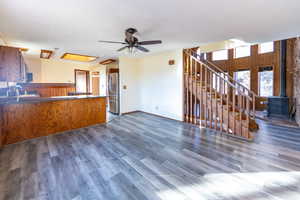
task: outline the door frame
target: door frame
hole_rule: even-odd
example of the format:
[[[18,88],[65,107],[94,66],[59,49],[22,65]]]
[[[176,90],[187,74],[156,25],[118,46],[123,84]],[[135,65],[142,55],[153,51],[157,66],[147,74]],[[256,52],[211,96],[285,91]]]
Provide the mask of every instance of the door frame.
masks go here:
[[[75,69],[74,72],[75,87],[76,93],[77,91],[76,86],[77,82],[76,77],[76,72],[79,71],[86,72],[86,83],[87,81],[86,86],[86,93],[89,93],[90,91],[90,71],[88,70]]]

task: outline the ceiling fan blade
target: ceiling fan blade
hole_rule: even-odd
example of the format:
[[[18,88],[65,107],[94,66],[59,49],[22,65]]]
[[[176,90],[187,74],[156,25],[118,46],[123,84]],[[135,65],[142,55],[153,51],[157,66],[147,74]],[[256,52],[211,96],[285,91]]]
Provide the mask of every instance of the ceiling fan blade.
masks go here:
[[[129,47],[130,46],[125,46],[121,48],[116,51],[121,51]]]
[[[100,40],[97,42],[104,43],[111,43],[122,44],[126,44],[128,43],[122,42],[108,41]]]
[[[154,40],[150,41],[143,41],[137,43],[140,45],[149,45],[160,44],[163,42],[160,40]]]
[[[141,51],[145,52],[149,52],[149,50],[141,46],[134,46]]]

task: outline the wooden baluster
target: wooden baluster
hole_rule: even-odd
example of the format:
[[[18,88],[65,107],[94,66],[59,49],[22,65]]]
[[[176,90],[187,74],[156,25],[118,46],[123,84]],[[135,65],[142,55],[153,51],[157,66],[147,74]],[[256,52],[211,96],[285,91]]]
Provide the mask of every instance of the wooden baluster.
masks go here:
[[[239,87],[239,94],[238,98],[239,102],[238,105],[239,103],[239,115],[240,131],[240,136],[243,136],[243,131],[242,124],[243,126],[242,115],[243,115],[242,102],[243,95],[241,91],[241,87]]]
[[[195,74],[196,80],[196,102],[195,100],[196,104],[196,124],[199,125],[200,112],[199,97],[199,83],[198,72],[199,64],[197,61],[196,68],[196,74],[195,72],[196,76]]]
[[[223,110],[223,99],[224,85],[224,81],[221,77],[220,79],[220,83],[221,89],[220,88],[221,102],[221,111],[220,126],[220,132],[224,131],[223,130],[223,113],[224,115]]]
[[[203,78],[203,71],[202,64],[200,64],[200,87],[199,85],[200,89],[200,103],[199,101],[200,105],[200,126],[202,126],[203,108],[202,104],[203,102],[202,103],[203,97],[203,82],[202,84]]]
[[[218,110],[218,103],[217,105],[218,101],[217,103],[218,95],[218,77],[216,73],[215,75],[215,130],[217,130],[217,124]]]
[[[234,135],[236,135],[235,127],[236,125],[236,111],[235,113],[236,107],[236,88],[234,87],[233,86],[232,93],[233,91],[232,100],[233,98],[232,102],[233,106],[232,104],[233,110],[232,114],[233,116],[233,130],[232,130]]]
[[[209,88],[210,104],[210,114],[209,112],[210,118],[210,128],[212,129],[213,114],[212,105],[212,96],[213,82],[212,73],[210,70],[209,77],[209,83],[210,87],[209,85],[210,88]]]
[[[207,81],[207,73],[208,75],[207,70],[207,69],[205,66],[204,70],[205,68],[205,83],[204,81],[205,87],[204,85],[205,93],[205,100],[204,104],[205,112],[204,119],[205,123],[205,127],[207,127],[207,118],[208,110],[207,112],[208,107],[207,100],[207,84],[208,86]]]
[[[190,91],[190,81],[189,77],[190,69],[190,57],[191,56],[187,55],[187,115],[188,119],[187,117],[187,122],[190,122],[190,97],[189,99]]]
[[[192,123],[192,71],[191,66],[192,66],[191,62],[192,60],[191,56],[189,56],[189,106],[190,104],[189,109],[189,114],[190,112],[189,118],[189,122]]]
[[[197,114],[196,109],[196,95],[197,97],[196,89],[197,85],[196,74],[196,62],[193,58],[193,74],[194,76],[192,77],[193,81],[193,93],[194,97],[193,102],[193,122],[195,125],[197,121],[196,118]]]

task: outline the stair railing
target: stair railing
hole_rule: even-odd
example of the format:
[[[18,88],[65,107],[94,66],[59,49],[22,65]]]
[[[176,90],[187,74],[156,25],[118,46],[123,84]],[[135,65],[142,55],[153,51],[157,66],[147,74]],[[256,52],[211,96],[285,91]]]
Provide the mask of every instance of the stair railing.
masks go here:
[[[214,128],[242,138],[250,139],[251,137],[249,133],[249,123],[250,119],[255,119],[255,93],[233,79],[222,70],[214,64],[209,62],[203,62],[198,54],[191,50],[184,50],[185,84],[185,121],[200,125],[205,127]]]

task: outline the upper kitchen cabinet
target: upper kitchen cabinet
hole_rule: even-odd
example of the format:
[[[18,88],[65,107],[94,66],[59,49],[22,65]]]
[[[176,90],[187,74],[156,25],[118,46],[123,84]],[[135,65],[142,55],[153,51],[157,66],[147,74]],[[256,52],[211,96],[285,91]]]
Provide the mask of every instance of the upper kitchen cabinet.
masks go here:
[[[0,46],[0,81],[11,82],[25,82],[26,72],[26,65],[23,58],[21,51],[17,48],[10,47],[4,46]]]

